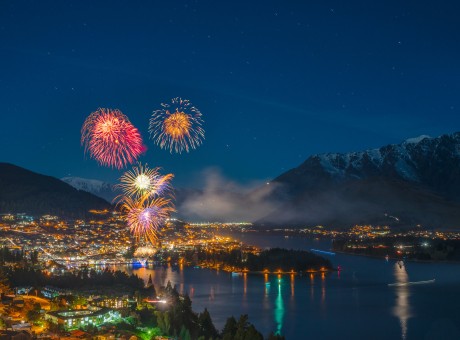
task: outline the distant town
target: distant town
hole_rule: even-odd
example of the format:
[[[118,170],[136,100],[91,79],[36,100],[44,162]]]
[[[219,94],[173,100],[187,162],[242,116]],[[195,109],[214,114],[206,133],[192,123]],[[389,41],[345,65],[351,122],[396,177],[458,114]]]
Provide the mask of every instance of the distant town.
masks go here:
[[[178,337],[185,339],[208,335],[214,338],[224,335],[216,330],[207,311],[196,313],[189,308],[189,297],[180,294],[169,284],[165,287],[154,287],[151,281],[147,282],[118,270],[108,270],[118,265],[135,264],[142,266],[146,264],[176,266],[181,269],[185,266],[227,271],[241,275],[254,274],[299,275],[318,272],[323,274],[334,269],[328,260],[306,251],[291,251],[279,249],[264,250],[241,242],[231,236],[236,233],[263,233],[280,234],[289,237],[327,238],[333,240],[331,251],[408,260],[455,261],[460,259],[460,232],[429,230],[419,226],[405,230],[393,230],[388,226],[356,225],[344,230],[334,230],[321,226],[298,228],[264,229],[245,222],[223,223],[189,223],[170,218],[161,232],[161,242],[155,247],[136,244],[118,212],[93,210],[89,220],[67,220],[53,215],[31,216],[24,214],[4,214],[0,216],[1,313],[1,327],[12,334],[22,333],[43,338],[92,338],[103,339],[136,337],[142,339]],[[197,319],[196,324],[184,325],[184,317]],[[257,332],[252,325],[246,322],[244,332]],[[272,333],[271,339],[283,338]]]

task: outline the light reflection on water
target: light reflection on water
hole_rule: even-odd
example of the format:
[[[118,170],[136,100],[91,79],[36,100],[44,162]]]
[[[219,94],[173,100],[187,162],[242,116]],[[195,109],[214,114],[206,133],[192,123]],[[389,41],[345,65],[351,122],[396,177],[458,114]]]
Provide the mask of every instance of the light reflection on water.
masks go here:
[[[270,302],[269,298],[270,286],[269,278],[268,274],[264,274],[264,284],[265,286],[264,291],[263,306],[265,310],[270,310]]]
[[[282,334],[283,322],[284,315],[285,313],[283,300],[281,288],[282,280],[279,274],[278,279],[278,291],[275,304],[275,308],[274,312],[276,327],[276,334]]]
[[[277,275],[268,275],[245,274],[233,277],[230,273],[186,267],[182,269],[174,267],[140,268],[136,269],[124,267],[127,272],[134,272],[147,281],[150,273],[155,286],[166,285],[168,281],[179,290],[192,296],[193,310],[200,313],[206,306],[211,314],[216,327],[221,330],[228,317],[232,315],[237,318],[242,314],[249,314],[249,319],[263,335],[279,331],[289,339],[296,339],[298,334],[308,334],[312,338],[328,339],[337,337],[359,339],[399,339],[407,340],[424,338],[430,331],[438,335],[435,321],[443,318],[457,332],[460,324],[460,315],[456,309],[460,302],[460,295],[456,294],[460,278],[460,265],[408,263],[405,268],[383,260],[337,254],[333,259],[335,265],[340,265],[342,269],[341,273],[297,275],[283,275],[279,283]],[[407,282],[409,278],[414,281],[436,278],[436,284],[405,287],[387,287],[388,283]],[[282,238],[273,241],[276,246],[286,241]],[[321,247],[327,251],[327,242]],[[305,241],[289,238],[296,242]],[[315,244],[314,248],[319,248],[320,244]]]
[[[396,301],[396,305],[393,309],[393,314],[399,319],[401,328],[401,338],[405,340],[407,335],[407,324],[408,320],[411,316],[411,309],[409,300],[410,294],[410,286],[395,286]],[[394,263],[394,272],[396,283],[405,283],[409,282],[409,278],[406,269],[405,265],[401,263]]]

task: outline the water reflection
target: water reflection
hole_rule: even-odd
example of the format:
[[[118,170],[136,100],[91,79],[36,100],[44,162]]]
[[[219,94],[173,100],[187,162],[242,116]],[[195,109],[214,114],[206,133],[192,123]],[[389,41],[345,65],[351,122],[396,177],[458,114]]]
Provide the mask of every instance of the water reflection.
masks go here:
[[[317,339],[341,338],[348,339],[366,338],[378,340],[398,338],[406,340],[410,338],[421,339],[429,332],[434,320],[448,318],[457,325],[460,321],[456,308],[460,302],[454,283],[460,282],[460,266],[439,264],[410,264],[410,278],[405,268],[393,267],[393,260],[388,265],[385,261],[353,256],[339,259],[345,268],[339,275],[328,274],[323,281],[321,273],[309,273],[305,276],[295,276],[294,285],[296,289],[294,299],[289,297],[293,292],[289,275],[284,275],[280,286],[276,275],[249,275],[232,279],[229,273],[201,269],[173,267],[172,273],[166,266],[135,268],[131,266],[121,266],[114,268],[137,274],[147,282],[150,273],[156,288],[167,283],[168,277],[173,285],[184,285],[184,293],[192,292],[194,309],[199,312],[206,306],[210,312],[217,328],[223,328],[228,316],[233,315],[249,314],[251,322],[264,334],[280,330],[287,339],[295,339],[304,338],[299,334],[308,334],[308,338]],[[448,287],[430,290],[430,295],[413,293],[413,291],[424,291],[424,287],[387,287],[387,283],[411,281],[418,277],[425,277],[427,269],[440,283],[443,278],[453,284]],[[237,288],[233,295],[231,288],[235,282]],[[451,304],[445,304],[447,295]],[[416,319],[415,315],[423,316]]]
[[[393,310],[393,314],[399,319],[401,328],[401,338],[406,340],[407,332],[407,324],[408,320],[411,316],[411,310],[409,301],[410,291],[409,286],[402,285],[395,288],[396,298],[396,304]],[[397,283],[405,283],[409,282],[409,278],[404,264],[399,263],[395,263],[394,268],[394,275]]]
[[[264,274],[264,296],[263,303],[264,309],[268,310],[270,309],[269,294],[270,287],[270,283],[268,279],[268,274]]]
[[[324,309],[325,305],[326,292],[325,283],[325,274],[323,271],[321,274],[321,305]]]
[[[247,273],[243,273],[243,293],[245,298],[246,298],[247,290]]]
[[[310,296],[312,303],[314,300],[314,274],[312,273],[310,273]]]
[[[270,285],[270,283],[268,279],[268,274],[264,274],[264,278],[265,290],[265,297],[269,297],[268,296]]]
[[[180,294],[184,294],[184,269],[182,261],[179,266],[179,276],[180,280],[179,287],[179,292]]]
[[[210,291],[209,300],[212,301],[215,299],[214,290],[214,286],[211,286]]]
[[[278,276],[278,292],[277,297],[275,303],[275,309],[274,313],[275,313],[276,334],[281,334],[281,330],[283,325],[283,320],[285,312],[283,300],[281,292],[281,286],[282,280],[280,276]]]

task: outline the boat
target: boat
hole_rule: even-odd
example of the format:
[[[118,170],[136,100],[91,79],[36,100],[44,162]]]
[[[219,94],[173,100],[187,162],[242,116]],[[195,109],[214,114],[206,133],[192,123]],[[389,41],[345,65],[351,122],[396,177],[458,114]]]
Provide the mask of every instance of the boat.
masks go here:
[[[331,252],[322,250],[314,249],[309,249],[313,252],[315,252],[328,255],[337,255],[333,252]]]
[[[431,280],[420,281],[412,282],[401,282],[388,284],[388,286],[393,287],[401,287],[413,285],[427,284],[434,283],[435,281],[435,279],[431,279]]]

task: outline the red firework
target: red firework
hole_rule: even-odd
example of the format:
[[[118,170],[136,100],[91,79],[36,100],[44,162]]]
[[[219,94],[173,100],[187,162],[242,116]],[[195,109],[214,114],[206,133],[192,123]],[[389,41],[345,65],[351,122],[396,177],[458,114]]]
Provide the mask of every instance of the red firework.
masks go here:
[[[124,167],[128,164],[136,161],[140,154],[145,151],[145,147],[142,142],[142,138],[138,130],[132,125],[127,116],[117,109],[110,109],[100,108],[88,116],[83,125],[81,132],[81,142],[85,149],[85,152],[89,152],[91,158],[93,158],[100,164],[106,166],[114,167],[119,169]]]

